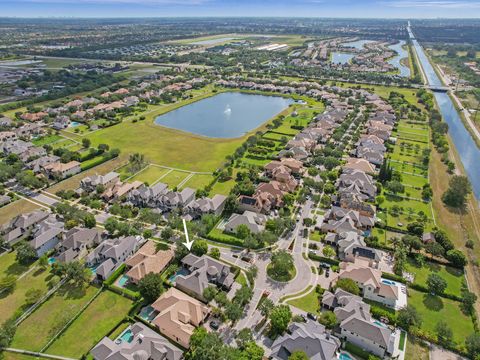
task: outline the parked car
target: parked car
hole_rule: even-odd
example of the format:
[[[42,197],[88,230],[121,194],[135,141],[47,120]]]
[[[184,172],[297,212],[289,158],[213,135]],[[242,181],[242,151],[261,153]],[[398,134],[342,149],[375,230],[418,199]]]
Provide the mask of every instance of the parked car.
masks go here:
[[[212,320],[210,323],[210,327],[215,330],[218,330],[220,326],[220,323],[216,320]]]
[[[317,316],[315,314],[311,313],[307,313],[307,317],[312,320],[317,321]]]

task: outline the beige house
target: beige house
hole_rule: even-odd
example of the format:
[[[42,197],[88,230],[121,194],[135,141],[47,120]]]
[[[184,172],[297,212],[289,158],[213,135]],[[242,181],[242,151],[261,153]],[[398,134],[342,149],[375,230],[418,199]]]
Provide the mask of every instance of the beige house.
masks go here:
[[[76,161],[71,161],[67,163],[56,162],[48,164],[44,168],[47,173],[51,176],[57,176],[63,179],[69,176],[71,176],[81,172],[81,164]]]
[[[347,162],[344,166],[344,168],[352,169],[356,170],[360,170],[368,174],[374,174],[376,171],[375,167],[368,161],[362,158],[349,158],[348,157]]]
[[[137,283],[149,273],[159,273],[170,263],[173,258],[174,254],[173,250],[161,250],[157,252],[155,248],[155,243],[152,241],[148,241],[131,257],[125,262],[129,269],[126,275],[132,283]]]
[[[159,299],[154,302],[152,306],[158,313],[152,323],[158,327],[161,333],[182,346],[188,349],[190,338],[196,327],[200,326],[209,314],[209,308],[197,300],[174,288],[170,288],[168,291],[161,295]]]

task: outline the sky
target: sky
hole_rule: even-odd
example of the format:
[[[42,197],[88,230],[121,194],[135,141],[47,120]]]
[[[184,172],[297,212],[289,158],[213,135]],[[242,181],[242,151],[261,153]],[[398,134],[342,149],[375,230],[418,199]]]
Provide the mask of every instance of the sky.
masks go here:
[[[233,16],[256,16],[321,17],[352,17],[375,18],[480,18],[480,0],[0,0],[0,17],[158,17]]]

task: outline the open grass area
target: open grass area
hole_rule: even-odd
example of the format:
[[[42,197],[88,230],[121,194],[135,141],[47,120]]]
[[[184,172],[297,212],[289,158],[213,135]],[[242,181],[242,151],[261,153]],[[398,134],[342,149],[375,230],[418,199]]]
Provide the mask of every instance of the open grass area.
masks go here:
[[[47,353],[57,355],[75,358],[79,358],[85,354],[105,336],[123,318],[127,315],[132,305],[132,301],[110,291],[103,291],[70,326],[46,351]]]
[[[47,343],[94,295],[98,289],[94,287],[90,286],[84,289],[74,288],[68,285],[64,285],[49,299],[43,304],[18,326],[12,345],[13,347],[35,351],[41,350]]]
[[[173,104],[152,106],[143,114],[147,119],[134,123],[129,121],[86,135],[92,142],[93,147],[101,143],[107,143],[113,148],[120,148],[123,160],[131,153],[142,152],[148,160],[154,163],[194,171],[213,171],[220,165],[227,155],[233,153],[250,134],[264,128],[265,124],[242,137],[232,139],[212,138],[204,137],[189,133],[167,128],[154,124],[156,117],[169,111],[213,95],[210,90],[196,97]],[[140,141],[143,146],[138,146]]]
[[[50,281],[53,277],[45,270],[35,269],[21,279],[17,281],[15,290],[9,294],[3,293],[0,297],[0,322],[2,322],[13,316],[17,310],[21,309],[25,306],[26,292],[31,289],[36,289],[40,290],[45,294],[48,290]]]
[[[37,146],[42,146],[44,145],[53,143],[62,139],[62,137],[58,135],[54,134],[50,135],[48,135],[32,140],[32,143]]]
[[[211,192],[211,194],[219,194],[228,195],[235,184],[235,174],[232,178],[226,181],[217,181],[213,186]]]
[[[167,174],[161,179],[161,182],[166,184],[171,188],[177,187],[178,185],[190,175],[190,173],[179,171],[175,170],[171,171]]]
[[[435,328],[437,323],[441,320],[446,320],[453,332],[453,340],[459,343],[463,343],[466,337],[474,332],[473,322],[470,317],[462,313],[460,306],[462,303],[410,289],[408,291],[408,304],[414,306],[421,315],[423,320],[421,328],[425,331],[435,335]]]
[[[419,266],[413,259],[409,258],[406,267],[406,271],[414,274],[414,282],[421,285],[426,286],[427,279],[429,275],[434,273],[442,277],[447,283],[446,293],[460,296],[461,292],[462,284],[464,280],[464,274],[462,270],[432,262],[426,261],[423,266]]]
[[[213,176],[211,175],[206,175],[196,174],[188,180],[181,188],[190,187],[188,188],[197,189],[202,189],[206,186],[213,180]],[[212,194],[217,194],[214,192],[212,192]]]
[[[167,169],[151,165],[130,179],[130,181],[139,181],[147,183],[151,185],[152,184],[158,180],[170,170]]]
[[[430,360],[429,353],[429,349],[428,345],[421,340],[416,339],[411,336],[407,336],[407,340],[405,356],[405,360]]]
[[[309,312],[315,314],[320,314],[320,305],[318,293],[313,289],[309,293],[297,299],[287,301],[288,304],[293,306],[304,311]]]

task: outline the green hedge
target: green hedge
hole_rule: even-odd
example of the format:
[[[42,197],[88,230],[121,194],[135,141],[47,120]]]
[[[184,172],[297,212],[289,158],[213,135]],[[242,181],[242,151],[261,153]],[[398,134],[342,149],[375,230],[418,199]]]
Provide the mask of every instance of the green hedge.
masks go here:
[[[113,284],[118,277],[123,273],[126,267],[126,264],[124,263],[121,265],[111,274],[109,278],[104,281],[104,284],[108,286]]]
[[[407,280],[404,278],[398,275],[384,272],[382,272],[382,277],[386,279],[403,283],[407,283]]]
[[[120,288],[116,286],[105,284],[106,288],[111,291],[127,298],[133,301],[136,301],[140,299],[140,294],[131,290],[124,288]]]
[[[367,360],[371,354],[368,352],[353,344],[349,342],[346,342],[345,345],[345,350],[354,355],[362,359]]]
[[[324,262],[329,264],[338,266],[340,263],[338,260],[325,257],[314,254],[309,252],[308,255],[308,257],[312,260]]]
[[[413,283],[408,286],[411,288],[424,293],[430,293],[428,287],[421,285],[417,283]],[[444,294],[440,294],[436,295],[438,296],[456,301],[461,302],[462,302],[462,298],[459,296],[447,293],[442,293]]]
[[[214,241],[227,244],[236,246],[243,247],[243,240],[235,238],[235,237],[227,235],[221,234],[215,234],[211,232],[206,236],[210,240]]]

